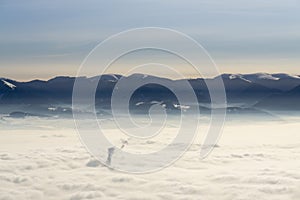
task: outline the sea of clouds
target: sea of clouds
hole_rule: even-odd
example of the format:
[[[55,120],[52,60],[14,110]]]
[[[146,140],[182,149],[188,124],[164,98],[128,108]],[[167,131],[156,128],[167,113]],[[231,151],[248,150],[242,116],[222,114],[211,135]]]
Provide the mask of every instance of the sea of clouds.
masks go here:
[[[153,173],[143,174],[128,174],[109,169],[90,155],[81,143],[71,121],[59,121],[34,119],[12,119],[2,123],[3,127],[0,131],[0,200],[7,200],[26,199],[35,200],[44,199],[48,200],[55,199],[70,200],[103,199],[107,200],[114,199],[134,200],[177,199],[231,200],[235,199],[244,200],[262,199],[283,200],[300,200],[300,135],[298,131],[300,127],[299,122],[284,122],[237,123],[231,122],[226,125],[221,139],[212,153],[204,160],[200,159],[199,154],[203,136],[199,136],[185,154],[174,164],[162,170]],[[160,144],[164,142],[152,140],[141,144],[129,143],[128,146],[134,146],[147,149],[147,144]],[[174,128],[167,127],[168,132],[173,134]],[[110,129],[110,135],[118,130]],[[27,124],[36,124],[31,127]],[[8,122],[9,126],[5,126]]]

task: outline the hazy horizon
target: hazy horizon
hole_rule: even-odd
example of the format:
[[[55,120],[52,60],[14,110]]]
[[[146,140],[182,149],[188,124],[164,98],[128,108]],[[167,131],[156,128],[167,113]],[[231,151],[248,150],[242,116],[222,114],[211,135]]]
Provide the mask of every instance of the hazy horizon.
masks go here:
[[[145,1],[141,2],[136,0],[122,1],[87,1],[83,4],[78,1],[64,1],[38,2],[31,0],[24,2],[12,1],[0,1],[0,21],[1,25],[0,32],[0,62],[1,76],[19,80],[46,79],[59,75],[75,76],[80,65],[89,52],[100,42],[113,35],[132,28],[151,27],[160,27],[173,29],[186,34],[193,38],[205,48],[219,67],[221,73],[243,73],[263,72],[272,73],[281,72],[295,74],[299,68],[300,38],[300,29],[298,25],[300,17],[298,10],[300,3],[295,0],[282,1],[278,0],[271,1],[267,0],[246,2],[241,4],[239,0],[213,1],[202,0],[198,1],[193,0],[183,3],[176,0],[171,3],[158,1]],[[112,73],[123,73],[123,66],[136,66],[132,60],[147,59],[147,55],[140,55],[124,61],[113,69]],[[175,62],[170,65],[180,68],[184,67],[179,62]],[[193,77],[194,73],[186,69],[187,76]]]
[[[13,80],[18,81],[26,82],[30,81],[37,80],[47,81],[57,77],[80,77],[80,76],[68,74],[58,74],[56,75],[55,75],[47,77],[38,77],[38,76],[26,79],[18,78],[19,77],[14,78],[13,76],[11,77],[7,76],[9,77],[1,76],[0,78]],[[243,73],[223,72],[220,73],[220,75],[227,74],[240,74],[244,75],[257,74],[272,74],[270,75],[279,74],[284,74],[300,76],[300,73],[295,73],[279,72],[281,71],[276,72],[272,72],[256,71],[258,72]],[[167,78],[173,80],[181,80],[179,79],[163,75],[157,75],[149,73],[132,73],[135,74],[142,74],[159,77],[162,78]],[[92,76],[85,76],[83,77],[91,78],[95,76],[106,75],[112,75],[110,74],[117,75],[128,76],[127,74],[115,73],[103,73],[105,74],[100,74]],[[204,77],[200,76],[186,76],[186,78],[191,79],[201,78],[208,79],[216,77],[214,76]]]

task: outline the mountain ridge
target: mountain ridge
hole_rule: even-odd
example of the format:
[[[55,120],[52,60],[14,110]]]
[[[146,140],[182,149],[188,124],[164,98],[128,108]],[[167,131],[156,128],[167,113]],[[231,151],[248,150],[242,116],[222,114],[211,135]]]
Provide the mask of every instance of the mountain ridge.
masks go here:
[[[198,99],[199,104],[205,105],[210,103],[210,98],[208,88],[206,84],[215,81],[220,76],[223,81],[229,105],[238,104],[244,107],[252,107],[261,109],[300,110],[298,100],[300,100],[300,76],[281,73],[271,74],[265,73],[243,74],[230,74],[226,73],[213,78],[206,79],[202,78],[182,79],[176,80],[145,74],[133,74],[128,76],[124,76],[117,74],[107,74],[91,77],[82,76],[77,78],[88,87],[92,85],[95,81],[100,80],[96,89],[95,100],[96,98],[96,107],[100,109],[110,109],[111,97],[115,86],[120,79],[127,81],[143,83],[150,82],[153,84],[148,84],[141,87],[133,93],[130,106],[133,110],[137,109],[148,109],[152,106],[151,102],[164,102],[163,105],[171,110],[178,110],[179,106],[175,106],[179,103],[176,97],[168,88],[163,87],[155,82],[172,84],[178,90],[180,94],[185,95],[186,91],[179,89],[183,81],[188,81],[193,89]],[[8,105],[18,105],[31,108],[45,105],[49,107],[53,105],[66,105],[70,106],[72,103],[72,95],[73,87],[76,77],[68,76],[57,76],[46,81],[37,79],[25,82],[22,82],[10,79],[0,78],[0,105],[5,110]]]

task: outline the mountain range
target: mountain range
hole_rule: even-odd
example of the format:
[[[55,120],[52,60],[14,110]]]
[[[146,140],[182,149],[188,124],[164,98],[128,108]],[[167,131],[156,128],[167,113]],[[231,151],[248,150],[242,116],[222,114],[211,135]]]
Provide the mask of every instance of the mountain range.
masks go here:
[[[224,83],[227,98],[228,108],[232,110],[232,108],[243,109],[300,111],[300,76],[280,73],[276,74],[259,73],[253,74],[224,74],[220,75]],[[72,93],[75,77],[59,76],[46,81],[40,80],[35,80],[24,82],[3,78],[0,79],[0,103],[1,113],[30,112],[38,113],[67,114],[72,113]],[[133,94],[130,100],[130,109],[136,112],[145,112],[154,104],[158,103],[168,110],[173,112],[184,109],[189,109],[191,105],[180,105],[174,93],[169,89],[161,85],[157,84],[157,82],[170,84],[176,87],[184,95],[186,91],[180,89],[182,82],[187,80],[174,80],[142,74],[134,74],[126,77],[121,75],[111,74],[107,74],[95,77],[78,77],[78,79],[87,85],[93,84],[96,80],[100,79],[95,95],[96,109],[100,112],[105,112],[110,110],[111,100],[112,93],[117,82],[122,78],[126,81],[152,82],[137,89]],[[204,109],[210,110],[210,98],[208,89],[205,83],[214,82],[218,77],[205,79],[201,78],[193,79],[187,79],[194,90],[198,100],[199,106]]]

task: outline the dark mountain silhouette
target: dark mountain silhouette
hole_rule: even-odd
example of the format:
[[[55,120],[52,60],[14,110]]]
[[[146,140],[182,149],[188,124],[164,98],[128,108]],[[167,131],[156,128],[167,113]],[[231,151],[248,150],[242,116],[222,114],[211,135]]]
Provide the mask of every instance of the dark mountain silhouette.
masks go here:
[[[255,107],[260,108],[272,110],[300,110],[300,86],[297,86],[291,90],[286,92],[272,94],[267,97],[263,99],[255,105]]]
[[[118,81],[122,80],[126,86],[130,88],[132,83],[148,83],[137,89],[131,97],[129,106],[131,110],[138,112],[148,110],[152,105],[157,103],[171,111],[180,111],[181,108],[175,94],[169,89],[157,83],[165,83],[174,86],[182,96],[187,92],[180,88],[184,81],[188,81],[193,89],[197,97],[199,105],[209,108],[210,98],[208,89],[206,83],[216,82],[216,78],[203,79],[203,78],[183,80],[174,80],[141,74],[134,74],[127,77],[113,74],[104,75],[92,77],[77,77],[81,81],[88,87],[98,81],[95,97],[96,109],[101,110],[110,110],[112,93]],[[244,108],[288,110],[300,110],[299,102],[300,98],[300,80],[299,76],[293,76],[285,74],[272,74],[258,73],[256,74],[222,74],[221,77],[224,83],[227,99],[229,106],[234,104]],[[75,77],[59,76],[46,81],[38,80],[23,82],[2,78],[0,80],[0,105],[2,113],[8,113],[16,111],[27,113],[36,113],[45,112],[57,115],[71,113],[72,93]]]

